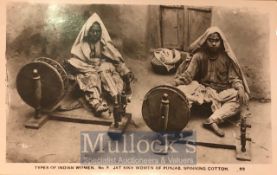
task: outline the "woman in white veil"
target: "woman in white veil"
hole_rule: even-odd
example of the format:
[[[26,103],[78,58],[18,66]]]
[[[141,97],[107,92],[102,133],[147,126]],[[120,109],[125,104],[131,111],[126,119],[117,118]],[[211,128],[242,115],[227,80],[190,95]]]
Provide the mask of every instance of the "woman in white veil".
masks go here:
[[[121,93],[123,89],[123,79],[130,78],[134,76],[128,68],[127,68],[121,55],[117,49],[114,46],[107,30],[105,26],[99,16],[95,12],[87,21],[83,26],[76,39],[72,47],[71,51],[72,57],[68,61],[77,71],[76,77],[80,90],[84,92],[86,100],[90,106],[98,116],[107,117],[108,113],[108,107],[106,102],[102,98],[102,92],[103,88],[111,97],[114,97]]]

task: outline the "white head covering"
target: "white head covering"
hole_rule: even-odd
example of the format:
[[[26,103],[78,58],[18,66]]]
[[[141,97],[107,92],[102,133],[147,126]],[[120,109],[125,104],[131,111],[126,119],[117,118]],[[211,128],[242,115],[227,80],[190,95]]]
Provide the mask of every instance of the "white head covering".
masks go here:
[[[90,49],[89,44],[84,41],[84,39],[87,35],[90,28],[95,22],[99,22],[102,32],[101,39],[101,43],[104,45],[102,54],[111,59],[114,61],[119,61],[123,62],[123,59],[121,55],[118,51],[114,46],[111,39],[109,34],[105,26],[102,21],[98,15],[99,14],[94,13],[86,22],[83,26],[76,39],[72,47],[71,52],[73,55],[77,56],[80,60],[85,61],[89,58],[91,50]]]
[[[223,44],[226,52],[228,56],[236,62],[238,62],[235,55],[230,46],[225,36],[221,30],[217,27],[215,26],[213,26],[209,28],[199,37],[189,46],[189,51],[193,53],[203,46],[207,39],[210,34],[217,33],[220,35],[222,40],[223,40]]]
[[[238,61],[227,40],[225,36],[221,30],[218,27],[214,26],[209,28],[206,31],[190,45],[189,50],[192,53],[194,53],[204,45],[209,35],[214,33],[218,33],[223,41],[224,50],[231,60],[233,61],[235,70],[239,76],[243,81],[243,84],[245,89],[248,94],[250,94],[250,91],[247,82],[243,73],[240,66]]]

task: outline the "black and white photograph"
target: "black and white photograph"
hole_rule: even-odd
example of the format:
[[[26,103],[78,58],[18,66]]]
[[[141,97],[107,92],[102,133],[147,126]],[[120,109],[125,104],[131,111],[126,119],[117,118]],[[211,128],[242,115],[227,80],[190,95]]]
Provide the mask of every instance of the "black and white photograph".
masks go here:
[[[249,165],[273,166],[274,161],[274,120],[272,103],[274,82],[274,47],[272,43],[276,41],[277,29],[273,21],[273,6],[277,7],[276,1],[227,1],[228,5],[219,2],[159,1],[145,1],[141,3],[105,1],[101,2],[51,2],[41,1],[9,1],[5,3],[5,37],[4,41],[5,83],[5,135],[4,163],[11,165],[17,164],[30,165],[29,170],[36,173],[69,171],[75,173],[80,170],[90,174],[96,172],[129,172],[193,173],[244,173],[252,171]],[[254,172],[259,174],[262,170]]]

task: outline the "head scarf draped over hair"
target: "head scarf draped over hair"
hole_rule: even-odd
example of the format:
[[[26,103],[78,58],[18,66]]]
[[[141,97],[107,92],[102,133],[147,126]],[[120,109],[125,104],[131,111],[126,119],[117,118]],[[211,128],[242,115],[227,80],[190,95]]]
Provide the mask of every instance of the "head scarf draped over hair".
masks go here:
[[[87,36],[90,28],[95,22],[99,22],[102,32],[101,39],[100,39],[103,46],[102,54],[113,61],[118,62],[124,62],[123,58],[119,52],[114,46],[111,39],[109,34],[105,26],[102,21],[98,15],[99,14],[94,13],[86,22],[83,26],[76,39],[73,45],[70,53],[76,56],[82,61],[87,62],[88,59],[90,55],[91,51],[89,44],[84,40]]]
[[[231,48],[225,36],[221,30],[217,27],[214,26],[209,28],[189,46],[189,51],[193,54],[199,50],[205,43],[209,35],[214,33],[218,33],[220,36],[222,40],[224,48],[224,50],[228,56],[232,61],[234,66],[234,68],[240,78],[242,79],[245,90],[249,95],[250,93],[250,91],[247,82],[239,64],[237,58]]]

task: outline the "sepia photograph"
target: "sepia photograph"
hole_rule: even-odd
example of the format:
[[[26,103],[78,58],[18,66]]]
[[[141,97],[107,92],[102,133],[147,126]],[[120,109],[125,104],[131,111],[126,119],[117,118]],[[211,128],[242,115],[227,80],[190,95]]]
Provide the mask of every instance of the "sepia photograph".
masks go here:
[[[115,172],[124,171],[137,173],[147,171],[210,173],[247,172],[248,165],[259,165],[268,166],[273,164],[274,126],[272,112],[272,88],[274,75],[271,71],[274,50],[271,41],[276,38],[275,31],[272,27],[272,9],[269,4],[277,6],[273,1],[252,2],[261,4],[251,5],[251,1],[239,1],[243,5],[216,3],[195,3],[159,1],[139,3],[89,2],[60,3],[41,1],[10,1],[5,4],[5,60],[6,96],[5,136],[4,163],[11,165],[18,163],[25,165],[32,165],[31,171],[66,170],[86,170],[87,173],[98,172]],[[232,169],[230,164],[238,167]]]

